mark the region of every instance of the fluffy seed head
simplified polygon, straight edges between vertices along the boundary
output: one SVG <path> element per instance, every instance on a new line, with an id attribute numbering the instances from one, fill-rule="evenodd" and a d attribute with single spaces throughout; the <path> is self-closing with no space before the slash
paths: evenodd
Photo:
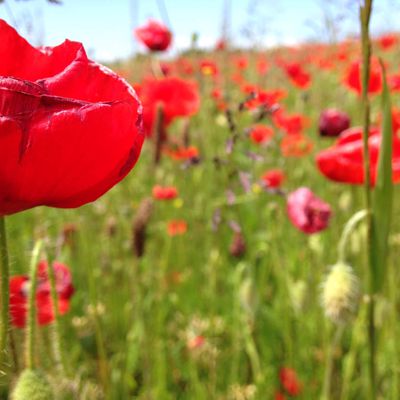
<path id="1" fill-rule="evenodd" d="M 331 267 L 330 271 L 322 285 L 322 303 L 326 316 L 334 322 L 337 323 L 343 323 L 347 321 L 355 311 L 357 307 L 357 303 L 359 296 L 359 283 L 358 278 L 354 275 L 352 267 L 342 262 L 339 262 Z"/>
<path id="2" fill-rule="evenodd" d="M 22 373 L 18 379 L 16 385 L 12 394 L 12 400 L 53 400 L 54 398 L 51 388 L 47 380 L 43 374 L 39 371 L 30 369 L 25 369 Z"/>

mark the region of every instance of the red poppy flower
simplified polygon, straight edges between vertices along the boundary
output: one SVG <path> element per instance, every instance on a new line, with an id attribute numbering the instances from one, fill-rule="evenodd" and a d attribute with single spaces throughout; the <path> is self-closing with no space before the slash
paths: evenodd
<path id="1" fill-rule="evenodd" d="M 138 28 L 134 31 L 136 38 L 141 41 L 146 47 L 152 51 L 164 51 L 170 46 L 172 38 L 172 34 L 166 26 L 156 21 L 151 20 L 146 23 L 148 24 Z"/>
<path id="2" fill-rule="evenodd" d="M 0 19 L 0 156 L 1 160 L 0 173 L 0 215 L 10 214 L 41 205 L 65 208 L 77 207 L 95 200 L 124 178 L 139 158 L 144 136 L 137 127 L 141 117 L 141 106 L 132 88 L 122 79 L 106 68 L 88 59 L 81 43 L 67 41 L 54 48 L 47 47 L 39 50 L 31 46 L 8 25 Z"/>
<path id="3" fill-rule="evenodd" d="M 180 235 L 184 234 L 187 230 L 187 225 L 186 221 L 182 220 L 173 220 L 168 223 L 167 229 L 169 236 L 173 236 Z"/>
<path id="4" fill-rule="evenodd" d="M 184 58 L 180 58 L 176 61 L 175 66 L 176 68 L 180 74 L 185 75 L 192 75 L 194 71 L 194 67 L 192 63 L 189 59 Z"/>
<path id="5" fill-rule="evenodd" d="M 394 46 L 398 42 L 398 38 L 396 35 L 392 34 L 385 34 L 387 35 L 382 35 L 377 41 L 379 45 L 382 50 L 388 50 Z"/>
<path id="6" fill-rule="evenodd" d="M 190 116 L 194 114 L 198 111 L 200 104 L 200 100 L 197 86 L 195 83 L 176 77 L 168 77 L 161 79 L 148 79 L 144 81 L 141 87 L 140 96 L 144 107 L 143 114 L 143 120 L 145 129 L 147 134 L 151 135 L 156 116 L 157 105 L 161 104 L 163 109 L 164 125 L 166 128 L 176 117 Z"/>
<path id="7" fill-rule="evenodd" d="M 152 191 L 153 197 L 157 200 L 168 200 L 175 199 L 178 195 L 178 191 L 175 187 L 171 186 L 167 186 L 163 187 L 159 185 L 155 185 L 157 186 L 154 186 Z"/>
<path id="8" fill-rule="evenodd" d="M 392 111 L 392 124 L 393 132 L 396 134 L 400 129 L 400 109 L 397 109 L 393 108 Z"/>
<path id="9" fill-rule="evenodd" d="M 291 82 L 296 86 L 302 89 L 304 89 L 310 86 L 311 80 L 310 74 L 306 72 L 303 68 L 300 63 L 289 63 L 284 65 L 284 69 Z"/>
<path id="10" fill-rule="evenodd" d="M 273 129 L 267 126 L 263 125 L 256 125 L 251 129 L 250 133 L 250 137 L 253 142 L 257 144 L 266 144 L 270 142 L 274 135 L 274 133 Z"/>
<path id="11" fill-rule="evenodd" d="M 282 170 L 278 169 L 274 169 L 267 171 L 263 174 L 261 178 L 264 184 L 267 188 L 279 188 L 282 184 L 285 179 L 285 175 Z"/>
<path id="12" fill-rule="evenodd" d="M 280 89 L 265 91 L 254 85 L 247 84 L 242 87 L 242 91 L 246 94 L 253 94 L 253 98 L 247 101 L 245 105 L 248 109 L 254 109 L 261 106 L 267 107 L 271 107 L 274 105 L 286 96 L 286 92 Z"/>
<path id="13" fill-rule="evenodd" d="M 218 40 L 215 46 L 215 50 L 218 51 L 222 51 L 226 49 L 227 45 L 226 40 L 222 38 Z"/>
<path id="14" fill-rule="evenodd" d="M 248 60 L 246 57 L 242 56 L 235 59 L 234 60 L 235 67 L 239 70 L 243 71 L 244 70 L 248 67 Z"/>
<path id="15" fill-rule="evenodd" d="M 190 146 L 188 147 L 179 147 L 175 149 L 171 148 L 166 148 L 164 149 L 164 153 L 174 160 L 182 161 L 191 159 L 196 158 L 199 156 L 199 152 L 196 146 Z"/>
<path id="16" fill-rule="evenodd" d="M 400 129 L 400 109 L 394 108 L 392 108 L 392 125 L 393 133 L 396 134 Z M 379 127 L 382 123 L 382 116 L 383 115 L 379 114 L 377 120 L 377 124 Z"/>
<path id="17" fill-rule="evenodd" d="M 353 184 L 361 184 L 364 182 L 363 151 L 362 128 L 350 128 L 342 133 L 335 145 L 320 152 L 316 158 L 317 165 L 322 174 L 331 180 L 338 182 Z M 371 129 L 368 142 L 371 168 L 370 173 L 371 184 L 374 185 L 376 180 L 377 166 L 381 137 L 379 129 Z M 393 157 L 392 161 L 393 173 L 393 183 L 400 183 L 400 141 L 395 135 L 393 138 Z"/>
<path id="18" fill-rule="evenodd" d="M 310 138 L 301 134 L 296 135 L 289 135 L 284 137 L 281 142 L 280 146 L 283 157 L 301 157 L 309 154 L 312 150 L 314 146 Z"/>
<path id="19" fill-rule="evenodd" d="M 27 304 L 29 288 L 30 285 L 28 276 L 22 275 L 10 278 L 10 309 L 11 321 L 13 325 L 19 328 L 23 328 L 26 324 L 27 312 Z M 38 323 L 41 325 L 46 325 L 54 321 L 50 291 L 50 284 L 48 280 L 47 271 L 48 266 L 46 262 L 40 262 L 38 272 L 38 281 L 36 295 L 36 310 Z M 53 264 L 56 280 L 56 288 L 58 296 L 58 305 L 60 314 L 63 315 L 68 312 L 70 299 L 74 291 L 70 270 L 66 265 L 56 262 Z"/>
<path id="20" fill-rule="evenodd" d="M 172 65 L 164 62 L 163 62 L 161 63 L 160 64 L 160 68 L 163 75 L 164 76 L 170 76 L 173 70 Z"/>
<path id="21" fill-rule="evenodd" d="M 198 335 L 188 339 L 187 344 L 187 346 L 189 350 L 193 350 L 201 348 L 205 344 L 206 340 L 204 336 L 200 335 Z"/>
<path id="22" fill-rule="evenodd" d="M 305 187 L 301 187 L 288 195 L 287 202 L 287 210 L 289 219 L 295 227 L 307 234 L 312 234 L 324 230 L 328 226 L 331 215 L 331 209 L 329 205 L 313 194 L 311 190 Z"/>
<path id="23" fill-rule="evenodd" d="M 388 84 L 390 88 L 391 91 L 395 92 L 399 92 L 400 90 L 400 74 L 394 74 L 390 76 L 388 76 Z"/>
<path id="24" fill-rule="evenodd" d="M 56 281 L 56 289 L 59 296 L 66 299 L 70 298 L 74 292 L 74 288 L 72 282 L 72 275 L 70 270 L 68 266 L 56 261 L 53 263 L 53 267 Z M 48 276 L 48 263 L 45 261 L 40 261 L 38 268 L 38 291 L 44 294 L 46 293 L 50 293 L 50 284 Z"/>
<path id="25" fill-rule="evenodd" d="M 291 368 L 290 368 L 285 367 L 280 370 L 279 374 L 279 378 L 282 385 L 282 386 L 289 395 L 293 396 L 297 396 L 301 393 L 302 387 L 302 385 L 298 378 L 296 371 Z"/>
<path id="26" fill-rule="evenodd" d="M 256 68 L 259 75 L 264 75 L 268 72 L 269 66 L 268 62 L 265 59 L 261 58 L 257 60 Z"/>
<path id="27" fill-rule="evenodd" d="M 200 70 L 203 75 L 208 76 L 216 76 L 218 73 L 218 68 L 215 62 L 211 60 L 202 60 L 200 63 Z"/>
<path id="28" fill-rule="evenodd" d="M 275 393 L 275 400 L 286 400 L 286 398 L 284 394 L 278 391 L 278 392 Z"/>
<path id="29" fill-rule="evenodd" d="M 273 114 L 273 120 L 276 125 L 290 135 L 292 134 L 295 135 L 300 134 L 310 123 L 308 118 L 301 114 L 295 113 L 290 115 L 286 113 L 284 109 L 280 108 L 275 112 Z"/>
<path id="30" fill-rule="evenodd" d="M 352 90 L 356 91 L 360 95 L 362 90 L 361 79 L 361 61 L 354 61 L 349 65 L 345 74 L 344 81 L 345 85 Z M 381 72 L 379 64 L 376 59 L 372 59 L 370 70 L 370 78 L 368 88 L 368 93 L 373 94 L 380 92 L 382 87 L 382 79 Z"/>
<path id="31" fill-rule="evenodd" d="M 349 128 L 350 124 L 350 118 L 346 113 L 336 109 L 332 108 L 331 109 L 327 109 L 323 111 L 320 115 L 319 122 L 319 132 L 321 136 L 338 136 L 340 133 Z"/>

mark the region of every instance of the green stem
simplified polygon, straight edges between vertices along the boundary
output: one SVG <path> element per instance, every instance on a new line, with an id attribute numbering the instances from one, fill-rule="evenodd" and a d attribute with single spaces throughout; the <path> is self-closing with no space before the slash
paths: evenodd
<path id="1" fill-rule="evenodd" d="M 368 91 L 370 72 L 371 44 L 369 34 L 369 26 L 372 9 L 372 0 L 364 0 L 364 6 L 360 7 L 361 36 L 362 54 L 362 96 L 363 118 L 363 139 L 364 171 L 366 208 L 369 212 L 368 217 L 368 228 L 367 251 L 369 274 L 369 290 L 370 300 L 368 306 L 368 327 L 369 349 L 369 380 L 370 384 L 369 395 L 369 399 L 376 399 L 376 370 L 375 366 L 376 340 L 374 313 L 375 306 L 372 257 L 372 219 L 371 208 L 372 204 L 371 197 L 370 160 L 368 144 L 370 121 L 370 105 L 368 95 Z"/>
<path id="2" fill-rule="evenodd" d="M 98 305 L 96 287 L 96 283 L 93 275 L 93 271 L 88 267 L 87 275 L 89 291 L 90 304 L 93 312 L 92 313 L 95 335 L 96 345 L 98 353 L 98 357 L 99 373 L 102 386 L 107 398 L 109 398 L 109 375 L 108 364 L 106 354 L 104 338 L 99 316 L 98 311 Z"/>
<path id="3" fill-rule="evenodd" d="M 58 296 L 56 288 L 56 279 L 52 260 L 49 260 L 48 267 L 47 271 L 50 284 L 50 292 L 52 304 L 53 313 L 54 317 L 54 323 L 52 329 L 53 336 L 52 339 L 52 343 L 54 354 L 55 360 L 57 364 L 63 374 L 67 374 L 68 368 L 62 344 L 62 340 L 60 318 L 59 305 Z"/>
<path id="4" fill-rule="evenodd" d="M 30 273 L 28 303 L 27 329 L 25 339 L 25 363 L 27 369 L 34 369 L 34 345 L 36 326 L 36 298 L 37 280 L 38 262 L 41 249 L 43 244 L 42 240 L 38 240 L 35 245 L 33 250 L 29 269 Z"/>
<path id="5" fill-rule="evenodd" d="M 7 344 L 7 338 L 9 326 L 9 272 L 8 253 L 6 233 L 5 224 L 5 218 L 2 216 L 0 216 L 0 261 L 1 283 L 1 313 L 0 348 L 0 367 L 2 367 L 4 363 L 5 356 Z"/>
<path id="6" fill-rule="evenodd" d="M 344 325 L 339 325 L 337 328 L 328 350 L 327 355 L 325 373 L 323 391 L 321 398 L 321 400 L 330 400 L 331 396 L 332 379 L 334 366 L 334 356 L 336 347 L 340 344 L 340 340 L 344 329 Z"/>
<path id="7" fill-rule="evenodd" d="M 359 352 L 363 345 L 363 340 L 365 329 L 365 322 L 367 310 L 366 304 L 363 304 L 361 308 L 358 316 L 351 330 L 351 339 L 348 352 L 343 359 L 342 375 L 342 385 L 339 400 L 345 400 L 349 399 L 350 393 L 351 384 L 354 380 L 353 376 L 356 369 L 357 363 L 357 356 Z"/>
<path id="8" fill-rule="evenodd" d="M 350 236 L 358 224 L 360 222 L 369 215 L 367 210 L 360 210 L 351 217 L 347 222 L 344 228 L 339 242 L 338 249 L 338 256 L 339 262 L 345 262 L 346 258 L 346 246 L 349 241 Z"/>

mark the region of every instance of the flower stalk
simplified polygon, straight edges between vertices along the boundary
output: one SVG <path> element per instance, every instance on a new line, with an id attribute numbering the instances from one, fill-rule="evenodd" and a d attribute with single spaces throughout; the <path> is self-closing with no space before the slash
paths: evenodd
<path id="1" fill-rule="evenodd" d="M 6 352 L 8 331 L 9 329 L 9 269 L 8 252 L 6 232 L 5 219 L 3 216 L 0 216 L 0 261 L 1 283 L 1 316 L 0 339 L 0 367 L 2 367 L 4 362 Z"/>
<path id="2" fill-rule="evenodd" d="M 42 240 L 38 240 L 35 245 L 32 254 L 30 265 L 30 281 L 29 279 L 30 284 L 28 298 L 28 308 L 27 329 L 25 339 L 25 365 L 27 369 L 34 369 L 34 344 L 36 328 L 36 297 L 37 281 L 38 263 L 40 252 L 42 248 L 43 242 Z"/>
<path id="3" fill-rule="evenodd" d="M 60 320 L 59 303 L 58 296 L 56 288 L 56 279 L 53 264 L 52 262 L 49 262 L 47 271 L 50 284 L 50 293 L 52 305 L 52 309 L 54 317 L 54 324 L 52 328 L 53 340 L 52 339 L 54 356 L 57 364 L 63 374 L 68 374 L 68 367 L 67 363 L 63 349 L 62 342 L 61 327 Z"/>
<path id="4" fill-rule="evenodd" d="M 372 246 L 372 226 L 373 222 L 372 209 L 372 198 L 370 168 L 370 159 L 368 143 L 369 139 L 370 119 L 370 104 L 368 94 L 369 81 L 370 77 L 371 45 L 369 34 L 369 27 L 373 0 L 364 0 L 364 4 L 360 8 L 361 37 L 362 53 L 362 91 L 361 96 L 363 116 L 363 151 L 364 183 L 366 208 L 368 212 L 367 253 L 369 273 L 369 279 L 368 328 L 369 356 L 369 384 L 370 382 L 369 395 L 370 399 L 376 399 L 376 370 L 375 363 L 376 343 L 375 320 L 374 314 L 375 308 L 373 263 L 372 256 L 373 251 Z"/>

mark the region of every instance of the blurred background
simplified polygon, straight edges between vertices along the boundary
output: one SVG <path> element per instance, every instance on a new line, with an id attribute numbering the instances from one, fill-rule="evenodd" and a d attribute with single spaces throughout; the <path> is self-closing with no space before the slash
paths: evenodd
<path id="1" fill-rule="evenodd" d="M 198 46 L 205 49 L 214 47 L 219 38 L 228 37 L 235 46 L 242 48 L 258 46 L 260 48 L 282 45 L 294 45 L 302 42 L 333 41 L 356 35 L 358 28 L 356 0 L 283 0 L 279 1 L 263 0 L 197 0 L 188 2 L 184 0 L 0 0 L 0 17 L 12 25 L 35 45 L 55 45 L 60 43 L 66 38 L 84 43 L 86 49 L 91 57 L 99 61 L 109 62 L 127 58 L 136 53 L 146 51 L 133 39 L 132 30 L 152 18 L 163 21 L 174 33 L 174 43 L 166 57 L 190 47 L 194 33 L 198 36 Z M 400 17 L 400 2 L 396 0 L 380 0 L 375 2 L 371 30 L 374 35 L 396 31 Z"/>

